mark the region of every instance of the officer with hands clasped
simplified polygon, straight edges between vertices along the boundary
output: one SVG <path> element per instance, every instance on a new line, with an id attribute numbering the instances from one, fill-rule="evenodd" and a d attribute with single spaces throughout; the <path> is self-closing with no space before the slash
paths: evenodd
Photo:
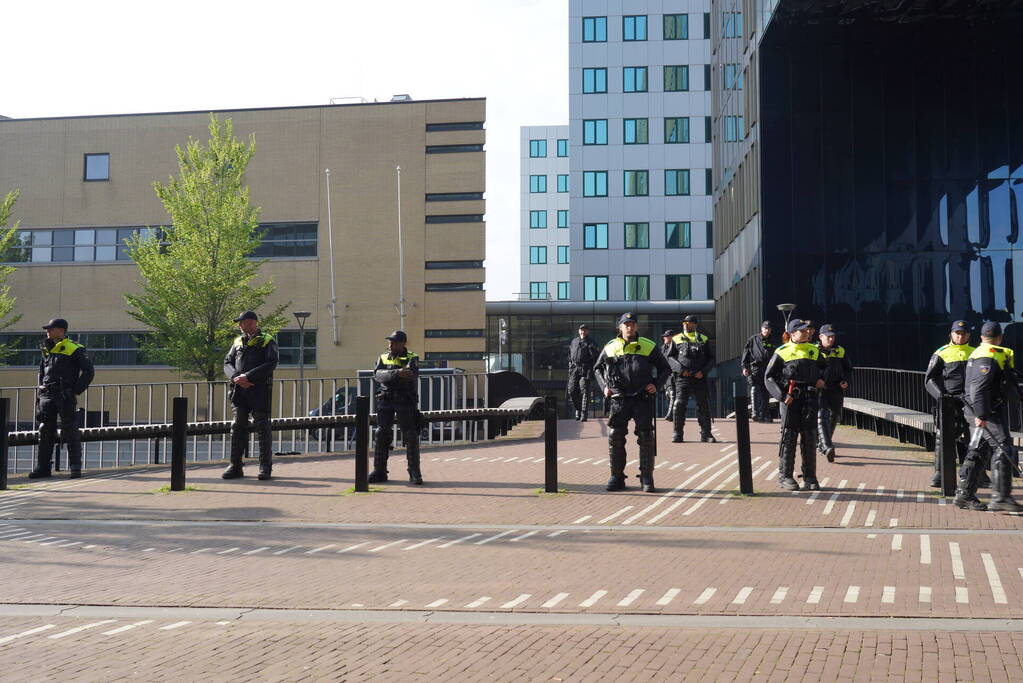
<path id="1" fill-rule="evenodd" d="M 46 338 L 41 346 L 42 356 L 38 371 L 37 419 L 39 423 L 39 444 L 36 466 L 28 476 L 33 479 L 51 477 L 52 460 L 57 436 L 57 418 L 60 418 L 62 439 L 67 443 L 70 478 L 81 477 L 82 461 L 82 451 L 79 428 L 77 421 L 77 396 L 87 389 L 94 377 L 93 364 L 86 354 L 85 347 L 67 338 L 68 322 L 61 318 L 54 318 L 41 327 L 46 331 Z"/>
<path id="2" fill-rule="evenodd" d="M 579 421 L 587 421 L 593 374 L 593 367 L 599 356 L 600 350 L 596 343 L 589 337 L 589 331 L 586 324 L 580 324 L 578 328 L 578 336 L 571 342 L 569 352 L 568 392 L 575 411 L 575 419 Z"/>
<path id="3" fill-rule="evenodd" d="M 671 369 L 656 342 L 638 335 L 638 320 L 634 313 L 629 312 L 622 315 L 618 322 L 618 336 L 606 344 L 594 369 L 596 377 L 610 403 L 610 414 L 607 422 L 611 476 L 606 487 L 608 491 L 625 490 L 626 438 L 630 419 L 634 421 L 639 449 L 640 480 L 643 492 L 655 492 L 653 474 L 656 446 L 654 426 L 657 393 L 671 375 Z"/>
<path id="4" fill-rule="evenodd" d="M 934 415 L 936 429 L 934 471 L 930 481 L 930 487 L 940 488 L 942 484 L 940 471 L 942 438 L 940 401 L 943 396 L 949 396 L 954 404 L 955 423 L 953 429 L 956 439 L 957 460 L 963 465 L 970 436 L 970 429 L 964 414 L 966 364 L 975 348 L 969 344 L 971 328 L 965 320 L 957 320 L 952 323 L 949 343 L 940 347 L 932 354 L 925 373 L 924 383 L 926 391 L 936 400 Z M 981 486 L 985 485 L 986 474 L 982 473 Z"/>
<path id="5" fill-rule="evenodd" d="M 742 373 L 750 387 L 752 402 L 753 422 L 772 423 L 768 398 L 768 394 L 764 381 L 764 371 L 769 360 L 777 347 L 771 338 L 772 330 L 770 321 L 764 319 L 759 333 L 752 336 L 746 342 L 741 358 Z"/>
<path id="6" fill-rule="evenodd" d="M 828 462 L 834 462 L 836 455 L 833 440 L 833 435 L 838 421 L 841 417 L 844 404 L 844 392 L 848 388 L 853 372 L 853 367 L 849 359 L 845 348 L 836 343 L 837 332 L 831 324 L 824 324 L 820 329 L 817 345 L 826 364 L 824 376 L 825 386 L 819 394 L 818 429 L 818 450 L 827 457 Z"/>
<path id="7" fill-rule="evenodd" d="M 689 398 L 692 395 L 696 403 L 697 417 L 701 432 L 701 442 L 717 442 L 711 433 L 711 423 L 707 375 L 714 365 L 714 355 L 707 336 L 699 332 L 697 328 L 699 321 L 697 316 L 689 314 L 683 320 L 683 331 L 673 338 L 674 346 L 671 357 L 672 368 L 675 373 L 675 395 L 673 443 L 682 443 Z"/>
<path id="8" fill-rule="evenodd" d="M 246 311 L 235 319 L 241 333 L 236 339 L 225 358 L 223 366 L 225 375 L 232 384 L 230 394 L 234 417 L 231 432 L 230 464 L 222 474 L 222 478 L 231 479 L 243 477 L 243 456 L 248 439 L 249 419 L 251 415 L 259 449 L 259 480 L 270 480 L 272 470 L 272 443 L 270 419 L 273 373 L 277 366 L 279 357 L 277 345 L 272 336 L 264 333 L 259 327 L 258 316 L 254 311 Z"/>
<path id="9" fill-rule="evenodd" d="M 373 469 L 368 478 L 369 483 L 387 482 L 387 462 L 393 438 L 393 426 L 396 418 L 405 440 L 407 469 L 410 483 L 422 486 L 423 480 L 420 468 L 420 415 L 418 407 L 418 383 L 419 377 L 418 356 L 407 349 L 407 334 L 400 329 L 385 338 L 388 342 L 388 352 L 380 355 L 376 364 L 374 378 L 379 387 L 376 397 L 376 409 L 377 421 Z"/>

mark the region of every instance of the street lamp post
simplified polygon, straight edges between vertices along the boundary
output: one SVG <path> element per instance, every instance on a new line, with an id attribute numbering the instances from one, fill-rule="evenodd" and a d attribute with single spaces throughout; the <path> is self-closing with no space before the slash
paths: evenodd
<path id="1" fill-rule="evenodd" d="M 787 329 L 788 324 L 792 311 L 796 308 L 796 304 L 790 303 L 777 304 L 776 308 L 783 313 L 785 326 L 785 329 Z"/>
<path id="2" fill-rule="evenodd" d="M 304 384 L 304 329 L 306 321 L 310 315 L 310 311 L 294 311 L 293 313 L 299 326 L 300 334 L 299 378 L 298 394 L 299 400 L 299 416 L 305 417 Z"/>

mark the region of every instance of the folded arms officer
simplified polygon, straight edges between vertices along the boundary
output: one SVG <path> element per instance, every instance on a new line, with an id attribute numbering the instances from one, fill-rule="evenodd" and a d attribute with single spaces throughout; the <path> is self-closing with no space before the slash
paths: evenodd
<path id="1" fill-rule="evenodd" d="M 231 429 L 231 441 L 230 464 L 221 476 L 226 479 L 243 477 L 242 459 L 248 439 L 249 419 L 251 414 L 260 452 L 258 480 L 271 479 L 272 465 L 270 416 L 273 373 L 278 363 L 279 356 L 276 343 L 271 335 L 262 333 L 259 327 L 257 314 L 252 311 L 246 311 L 236 319 L 241 335 L 237 337 L 224 360 L 224 374 L 232 384 L 230 391 L 234 420 Z"/>
<path id="2" fill-rule="evenodd" d="M 367 481 L 374 483 L 387 482 L 387 462 L 393 438 L 393 426 L 396 418 L 405 438 L 407 467 L 410 483 L 417 485 L 423 484 L 420 466 L 420 416 L 418 408 L 418 381 L 419 377 L 418 356 L 407 349 L 407 336 L 404 331 L 396 330 L 386 338 L 388 342 L 388 352 L 380 355 L 376 363 L 374 378 L 379 387 L 376 405 L 377 425 L 375 435 L 374 468 Z"/>
<path id="3" fill-rule="evenodd" d="M 770 321 L 764 319 L 759 333 L 752 336 L 746 342 L 741 358 L 742 373 L 750 386 L 753 412 L 753 421 L 770 423 L 772 420 L 769 407 L 769 396 L 764 383 L 764 372 L 768 362 L 776 349 L 776 345 L 771 338 L 772 329 Z"/>
<path id="4" fill-rule="evenodd" d="M 578 328 L 578 335 L 571 343 L 569 353 L 568 393 L 575 411 L 575 418 L 580 421 L 587 421 L 588 405 L 590 400 L 591 384 L 593 377 L 593 367 L 600 355 L 600 350 L 595 342 L 589 338 L 589 331 L 587 325 L 581 324 Z"/>
<path id="5" fill-rule="evenodd" d="M 683 320 L 683 331 L 673 338 L 672 367 L 675 372 L 675 398 L 673 443 L 683 442 L 683 433 L 689 397 L 693 397 L 696 403 L 697 417 L 701 432 L 701 442 L 717 442 L 711 433 L 711 423 L 707 375 L 714 366 L 714 355 L 707 336 L 699 332 L 697 328 L 699 320 L 695 315 L 687 315 Z"/>

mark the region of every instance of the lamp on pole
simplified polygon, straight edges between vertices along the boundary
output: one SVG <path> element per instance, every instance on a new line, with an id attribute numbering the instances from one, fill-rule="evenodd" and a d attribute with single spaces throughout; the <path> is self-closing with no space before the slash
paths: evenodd
<path id="1" fill-rule="evenodd" d="M 397 226 L 398 248 L 399 274 L 399 299 L 398 303 L 399 321 L 399 329 L 407 332 L 406 326 L 405 295 L 405 281 L 402 224 L 401 219 L 401 170 L 400 166 L 396 166 L 396 172 Z"/>
<path id="2" fill-rule="evenodd" d="M 293 314 L 298 324 L 300 332 L 299 378 L 298 394 L 299 400 L 299 416 L 305 417 L 304 386 L 304 329 L 306 321 L 310 315 L 310 311 L 294 311 Z"/>
<path id="3" fill-rule="evenodd" d="M 790 303 L 777 304 L 776 308 L 783 313 L 784 318 L 785 328 L 787 329 L 788 324 L 792 311 L 796 308 L 796 304 Z"/>

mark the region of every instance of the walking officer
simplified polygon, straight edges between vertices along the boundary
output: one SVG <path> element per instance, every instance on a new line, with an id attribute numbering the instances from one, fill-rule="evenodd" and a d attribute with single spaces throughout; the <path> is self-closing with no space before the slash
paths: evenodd
<path id="1" fill-rule="evenodd" d="M 769 391 L 781 404 L 782 427 L 779 454 L 779 485 L 788 491 L 801 489 L 793 476 L 797 439 L 800 443 L 802 476 L 806 490 L 821 490 L 816 475 L 816 451 L 818 408 L 818 391 L 825 387 L 824 377 L 826 365 L 819 348 L 809 342 L 809 329 L 806 321 L 796 318 L 789 321 L 786 329 L 791 340 L 779 347 L 769 361 L 765 373 L 765 382 Z"/>
<path id="2" fill-rule="evenodd" d="M 957 460 L 961 466 L 964 462 L 971 431 L 963 412 L 965 405 L 965 376 L 967 361 L 976 348 L 969 344 L 971 329 L 965 320 L 957 320 L 952 323 L 949 343 L 938 348 L 931 357 L 926 370 L 924 381 L 926 391 L 937 401 L 934 413 L 935 435 L 935 453 L 934 470 L 930 483 L 931 487 L 940 488 L 942 484 L 940 471 L 942 438 L 940 402 L 943 396 L 950 396 L 955 406 L 955 421 L 953 432 L 956 436 Z M 986 475 L 982 472 L 981 486 Z"/>
<path id="3" fill-rule="evenodd" d="M 671 369 L 655 342 L 638 335 L 638 320 L 634 313 L 629 312 L 622 315 L 618 322 L 618 336 L 606 344 L 594 369 L 596 377 L 610 403 L 610 414 L 608 420 L 609 455 L 611 475 L 605 490 L 616 491 L 625 489 L 626 439 L 630 419 L 634 421 L 639 451 L 640 481 L 643 492 L 655 492 L 653 474 L 656 446 L 654 423 L 657 393 L 671 375 Z"/>
<path id="4" fill-rule="evenodd" d="M 981 328 L 981 344 L 970 354 L 965 371 L 965 417 L 973 432 L 966 458 L 959 472 L 959 484 L 954 502 L 958 508 L 982 511 L 988 509 L 996 511 L 1021 512 L 1023 507 L 1011 497 L 1013 475 L 1019 476 L 1018 457 L 1009 428 L 1007 398 L 1013 392 L 1019 392 L 1019 379 L 1015 367 L 1013 350 L 1002 346 L 1003 335 L 1000 323 L 987 321 Z M 982 442 L 986 442 L 992 451 L 992 500 L 988 506 L 976 498 L 976 493 L 983 464 Z"/>
<path id="5" fill-rule="evenodd" d="M 67 338 L 68 322 L 61 318 L 54 318 L 42 327 L 47 333 L 41 348 L 42 354 L 38 372 L 37 419 L 39 423 L 39 444 L 36 467 L 28 474 L 31 479 L 51 477 L 52 460 L 57 437 L 57 418 L 60 418 L 62 440 L 67 443 L 70 478 L 81 477 L 82 461 L 82 450 L 77 415 L 77 397 L 87 389 L 95 376 L 93 365 L 86 353 L 85 347 Z"/>
<path id="6" fill-rule="evenodd" d="M 568 387 L 569 396 L 575 411 L 575 419 L 581 421 L 587 421 L 593 374 L 593 367 L 599 357 L 600 351 L 595 342 L 589 338 L 589 332 L 586 323 L 578 326 L 578 336 L 570 343 L 569 358 Z"/>
<path id="7" fill-rule="evenodd" d="M 672 377 L 665 383 L 664 390 L 667 406 L 667 413 L 665 417 L 666 421 L 670 422 L 674 421 L 675 382 L 673 373 Z M 660 349 L 663 356 L 667 359 L 670 355 L 674 345 L 673 338 L 677 332 L 671 329 L 667 329 L 662 332 L 662 342 Z"/>
<path id="8" fill-rule="evenodd" d="M 420 467 L 420 416 L 418 408 L 418 356 L 407 349 L 407 334 L 400 329 L 385 338 L 388 342 L 388 352 L 380 355 L 375 366 L 374 380 L 378 385 L 376 406 L 377 424 L 375 436 L 374 467 L 367 480 L 371 483 L 387 482 L 387 463 L 393 438 L 393 426 L 396 418 L 405 440 L 407 469 L 410 484 L 423 485 Z"/>
<path id="9" fill-rule="evenodd" d="M 753 415 L 753 422 L 772 423 L 769 404 L 769 395 L 764 383 L 764 373 L 767 364 L 776 349 L 776 345 L 771 338 L 772 329 L 770 321 L 764 320 L 761 325 L 759 334 L 755 334 L 747 340 L 741 358 L 742 373 L 749 384 L 752 401 Z"/>
<path id="10" fill-rule="evenodd" d="M 837 332 L 831 324 L 825 324 L 820 327 L 818 346 L 825 361 L 826 367 L 824 376 L 825 386 L 820 393 L 820 403 L 818 415 L 818 450 L 827 457 L 828 462 L 834 462 L 836 456 L 833 441 L 833 435 L 838 421 L 841 417 L 844 404 L 844 391 L 848 388 L 853 372 L 853 367 L 844 348 L 836 343 Z"/>
<path id="11" fill-rule="evenodd" d="M 702 442 L 717 442 L 711 433 L 711 419 L 710 414 L 707 375 L 714 365 L 714 356 L 707 336 L 698 331 L 698 317 L 690 314 L 683 319 L 683 331 L 673 337 L 674 345 L 671 356 L 678 365 L 675 377 L 675 397 L 673 443 L 683 443 L 683 433 L 690 395 L 695 401 Z"/>
<path id="12" fill-rule="evenodd" d="M 243 457 L 248 439 L 249 419 L 251 415 L 259 449 L 259 480 L 270 480 L 272 471 L 271 435 L 270 418 L 273 375 L 279 359 L 277 344 L 271 335 L 263 333 L 259 326 L 257 314 L 250 310 L 243 313 L 235 319 L 241 333 L 234 341 L 224 361 L 224 374 L 232 383 L 230 394 L 234 417 L 231 432 L 230 464 L 222 474 L 222 478 L 231 479 L 243 477 Z"/>

